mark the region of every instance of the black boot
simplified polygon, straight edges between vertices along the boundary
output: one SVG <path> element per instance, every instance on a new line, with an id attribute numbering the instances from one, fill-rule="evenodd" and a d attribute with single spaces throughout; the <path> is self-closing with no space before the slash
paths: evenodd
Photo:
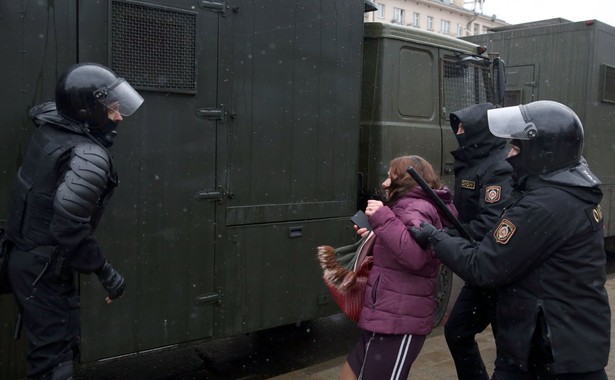
<path id="1" fill-rule="evenodd" d="M 74 365 L 72 361 L 67 361 L 59 364 L 54 368 L 51 374 L 51 380 L 73 380 L 74 370 Z"/>

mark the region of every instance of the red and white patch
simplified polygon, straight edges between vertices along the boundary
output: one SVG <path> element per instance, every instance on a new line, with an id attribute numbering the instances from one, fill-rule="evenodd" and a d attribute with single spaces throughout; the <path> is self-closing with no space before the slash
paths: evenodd
<path id="1" fill-rule="evenodd" d="M 505 245 L 507 244 L 515 232 L 517 227 L 510 221 L 506 219 L 502 219 L 500 223 L 494 232 L 494 236 L 496 243 Z"/>
<path id="2" fill-rule="evenodd" d="M 489 186 L 486 188 L 485 197 L 485 202 L 490 203 L 496 203 L 500 201 L 501 197 L 501 186 Z"/>

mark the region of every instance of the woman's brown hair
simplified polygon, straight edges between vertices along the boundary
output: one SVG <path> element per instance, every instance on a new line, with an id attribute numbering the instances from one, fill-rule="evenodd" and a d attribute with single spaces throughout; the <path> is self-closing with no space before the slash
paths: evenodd
<path id="1" fill-rule="evenodd" d="M 388 191 L 389 198 L 387 203 L 395 203 L 405 194 L 419 184 L 410 176 L 407 170 L 409 166 L 413 167 L 429 185 L 432 189 L 441 189 L 443 186 L 441 180 L 434 170 L 432 166 L 428 161 L 421 157 L 416 155 L 402 156 L 391 160 L 389 172 L 392 179 Z"/>

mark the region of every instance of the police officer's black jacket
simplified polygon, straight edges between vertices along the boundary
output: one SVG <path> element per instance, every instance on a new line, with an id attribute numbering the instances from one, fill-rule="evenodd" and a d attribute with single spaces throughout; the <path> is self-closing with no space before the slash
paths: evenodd
<path id="1" fill-rule="evenodd" d="M 486 104 L 479 104 L 451 114 L 452 124 L 463 123 L 464 133 L 456 136 L 459 142 L 459 148 L 451 153 L 455 159 L 455 181 L 453 201 L 459 213 L 459 219 L 473 238 L 479 240 L 495 225 L 512 190 L 512 168 L 506 160 L 508 151 L 505 139 L 497 138 L 488 129 Z M 454 134 L 457 128 L 453 127 Z"/>
<path id="2" fill-rule="evenodd" d="M 111 157 L 101 143 L 82 126 L 65 119 L 58 114 L 54 103 L 48 102 L 33 108 L 29 114 L 37 126 L 33 134 L 12 190 L 7 223 L 7 235 L 18 250 L 27 251 L 43 246 L 58 246 L 57 254 L 61 254 L 66 265 L 82 273 L 89 273 L 98 269 L 104 264 L 105 258 L 93 233 L 99 221 L 105 206 L 117 182 L 117 176 L 112 168 Z M 76 217 L 59 209 L 53 200 L 60 185 L 69 179 L 65 178 L 74 157 L 75 146 L 96 148 L 110 164 L 108 171 L 102 173 L 104 188 L 98 199 L 92 199 L 91 214 L 86 217 Z"/>
<path id="3" fill-rule="evenodd" d="M 528 178 L 523 187 L 513 192 L 513 202 L 505 211 L 497 225 L 476 247 L 464 239 L 451 237 L 440 231 L 436 236 L 435 251 L 441 261 L 465 280 L 477 285 L 498 287 L 498 334 L 496 339 L 498 359 L 523 368 L 527 368 L 530 343 L 539 313 L 543 313 L 554 360 L 551 366 L 553 373 L 586 372 L 600 370 L 607 364 L 610 346 L 610 311 L 607 294 L 604 286 L 606 279 L 604 241 L 602 226 L 602 215 L 599 205 L 603 192 L 597 187 L 579 187 L 556 184 L 534 176 Z"/>

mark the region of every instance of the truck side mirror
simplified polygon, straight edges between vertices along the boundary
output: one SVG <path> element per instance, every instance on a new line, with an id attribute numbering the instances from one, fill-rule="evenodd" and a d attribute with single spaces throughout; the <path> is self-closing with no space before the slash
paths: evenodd
<path id="1" fill-rule="evenodd" d="M 501 58 L 497 57 L 493 59 L 492 67 L 494 80 L 493 87 L 494 85 L 493 92 L 495 97 L 494 102 L 496 105 L 503 106 L 505 98 L 505 87 L 506 83 L 505 68 L 505 62 Z"/>

